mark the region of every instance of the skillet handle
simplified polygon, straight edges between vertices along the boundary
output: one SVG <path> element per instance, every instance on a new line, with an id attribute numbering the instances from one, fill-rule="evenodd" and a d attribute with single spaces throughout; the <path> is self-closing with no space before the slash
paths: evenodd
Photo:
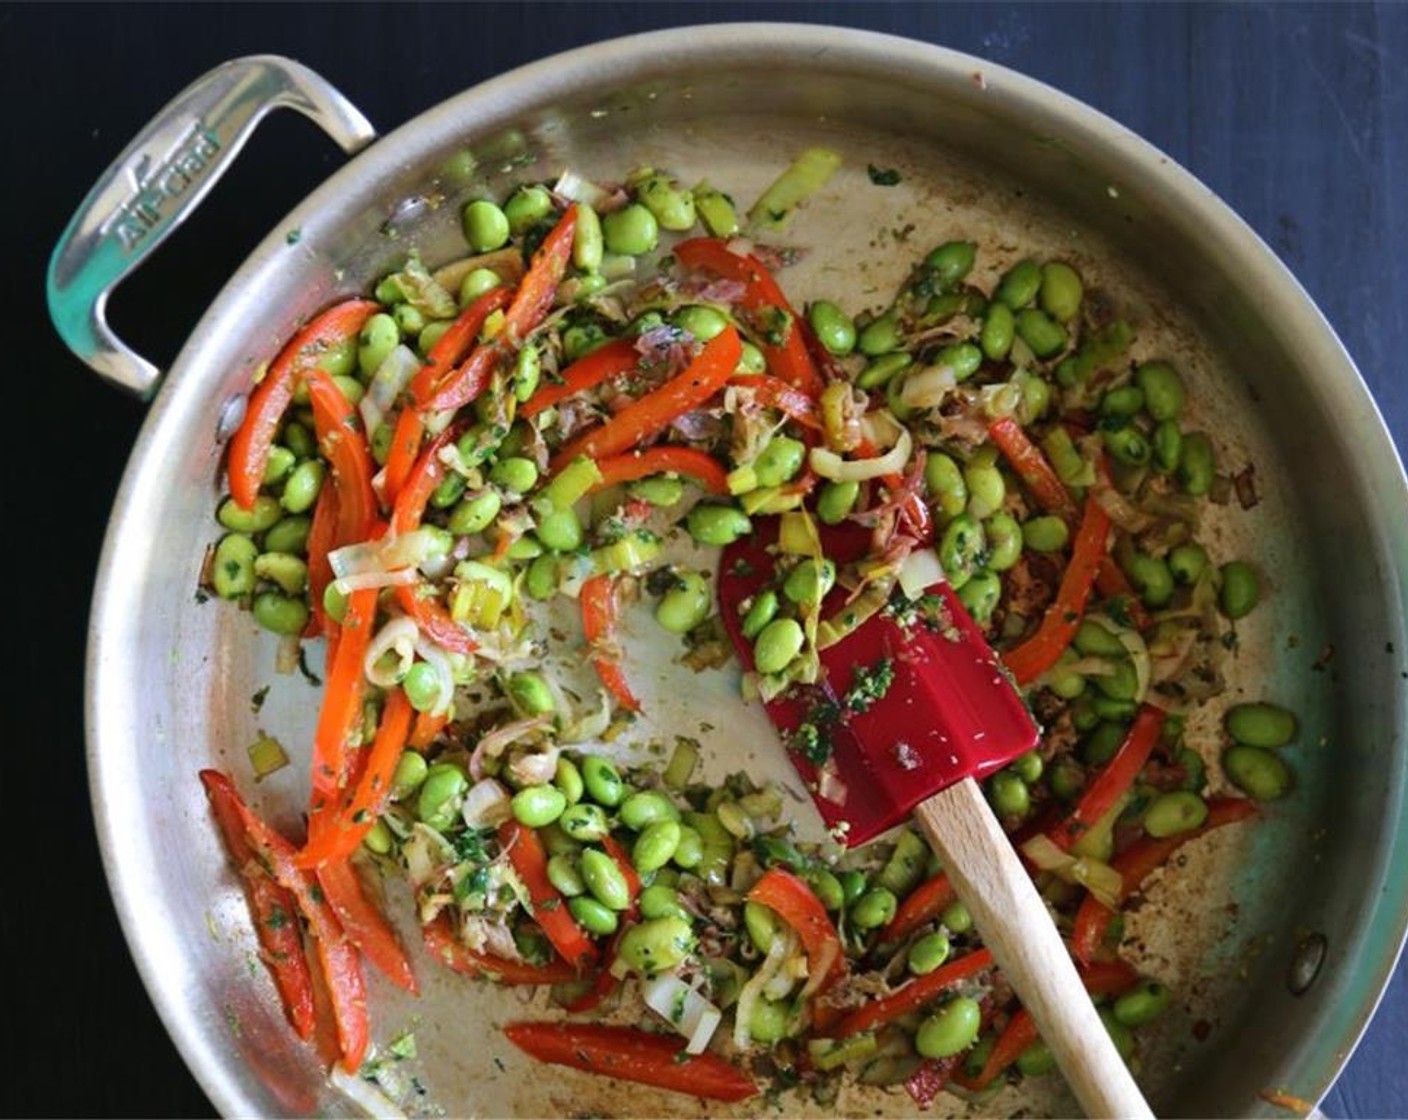
<path id="1" fill-rule="evenodd" d="M 364 116 L 328 82 L 300 63 L 274 55 L 257 55 L 229 61 L 202 76 L 166 105 L 106 170 L 67 226 L 49 262 L 47 296 L 51 319 L 67 346 L 102 377 L 142 397 L 153 394 L 162 376 L 161 370 L 120 341 L 106 321 L 106 304 L 111 291 L 182 223 L 226 170 L 260 121 L 274 108 L 292 108 L 316 122 L 350 156 L 376 139 L 376 132 Z"/>

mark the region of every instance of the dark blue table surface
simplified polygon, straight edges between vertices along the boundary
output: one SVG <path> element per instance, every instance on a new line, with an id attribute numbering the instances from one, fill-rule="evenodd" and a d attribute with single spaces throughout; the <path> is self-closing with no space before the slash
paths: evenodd
<path id="1" fill-rule="evenodd" d="M 45 581 L 46 594 L 11 594 L 21 622 L 9 643 L 33 643 L 5 679 L 11 738 L 0 797 L 11 845 L 9 898 L 0 912 L 12 1032 L 0 1109 L 4 1114 L 185 1115 L 210 1112 L 145 999 L 106 898 L 87 805 L 82 759 L 81 678 L 87 602 L 104 521 L 143 409 L 95 382 L 52 338 L 41 302 L 43 262 L 76 203 L 134 130 L 191 78 L 228 57 L 270 50 L 302 59 L 335 83 L 383 129 L 496 72 L 561 49 L 634 31 L 690 23 L 762 18 L 835 23 L 903 34 L 985 57 L 1033 75 L 1115 117 L 1183 163 L 1233 206 L 1282 256 L 1338 330 L 1377 398 L 1401 450 L 1408 432 L 1408 4 L 891 5 L 867 4 L 615 3 L 567 6 L 0 6 L 0 164 L 5 176 L 7 257 L 0 279 L 11 318 L 5 379 L 15 403 L 4 429 L 20 439 L 22 471 L 3 489 L 7 522 L 44 550 L 19 557 Z M 155 360 L 168 361 L 222 280 L 285 211 L 337 165 L 341 157 L 304 122 L 272 119 L 188 229 L 113 300 L 120 333 Z M 1401 965 L 1368 1035 L 1323 1106 L 1333 1117 L 1408 1116 L 1408 977 Z"/>

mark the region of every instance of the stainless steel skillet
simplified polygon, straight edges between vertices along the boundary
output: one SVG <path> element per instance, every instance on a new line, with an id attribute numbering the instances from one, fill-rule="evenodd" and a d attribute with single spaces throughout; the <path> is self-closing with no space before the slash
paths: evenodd
<path id="1" fill-rule="evenodd" d="M 1197 409 L 1227 463 L 1256 462 L 1263 503 L 1222 526 L 1227 550 L 1254 556 L 1271 579 L 1276 604 L 1241 631 L 1231 696 L 1277 696 L 1303 713 L 1305 729 L 1293 759 L 1300 788 L 1259 830 L 1196 850 L 1189 868 L 1154 895 L 1136 923 L 1148 965 L 1189 995 L 1144 1059 L 1144 1082 L 1162 1111 L 1203 1114 L 1270 1111 L 1256 1093 L 1277 1088 L 1316 1100 L 1348 1053 L 1391 969 L 1408 914 L 1408 839 L 1402 819 L 1405 774 L 1404 601 L 1408 578 L 1408 488 L 1370 399 L 1331 331 L 1268 249 L 1201 185 L 1128 132 L 1043 86 L 977 60 L 913 43 L 840 29 L 751 25 L 675 31 L 599 45 L 530 66 L 454 98 L 370 147 L 272 231 L 198 325 L 157 395 L 116 504 L 93 611 L 88 719 L 95 808 L 113 891 L 138 963 L 169 1028 L 213 1100 L 227 1114 L 320 1108 L 314 1064 L 290 1049 L 263 978 L 245 967 L 252 944 L 193 779 L 201 764 L 241 765 L 244 746 L 262 725 L 295 744 L 314 697 L 299 681 L 279 681 L 257 717 L 248 698 L 270 678 L 271 652 L 238 615 L 194 602 L 195 573 L 210 533 L 222 412 L 300 316 L 365 283 L 415 244 L 434 262 L 457 254 L 456 203 L 477 191 L 574 166 L 605 177 L 642 161 L 707 175 L 749 198 L 801 145 L 821 139 L 846 153 L 849 170 L 808 210 L 795 235 L 818 250 L 786 280 L 801 296 L 842 286 L 878 304 L 911 254 L 953 233 L 976 237 L 991 271 L 1025 251 L 1067 254 L 1138 314 L 1143 344 L 1172 354 L 1195 374 Z M 117 188 L 92 200 L 90 234 L 56 258 L 54 306 L 72 344 L 102 371 L 145 391 L 156 371 L 135 365 L 102 330 L 101 294 L 203 189 L 235 146 L 231 122 L 282 101 L 314 111 L 351 150 L 371 136 L 357 116 L 312 74 L 268 60 L 233 64 L 164 119 L 199 123 L 193 132 L 166 129 L 134 153 Z M 414 1007 L 376 993 L 383 1040 L 419 1019 L 419 1076 L 433 1102 L 450 1112 L 679 1111 L 681 1101 L 533 1075 L 497 1042 L 492 1025 L 509 1006 L 441 976 Z M 1287 988 L 1288 968 L 1321 943 L 1327 947 L 1317 980 L 1299 997 Z M 768 767 L 733 735 L 718 735 L 718 766 Z M 266 805 L 291 816 L 304 792 L 291 781 L 266 783 Z M 843 1098 L 843 1111 L 904 1110 L 905 1098 Z M 900 168 L 903 184 L 886 191 L 867 182 L 866 162 Z M 723 703 L 731 683 L 721 678 L 689 702 L 707 708 Z M 1035 1108 L 1069 1112 L 1069 1102 L 1046 1097 Z M 688 704 L 663 722 L 698 719 Z"/>

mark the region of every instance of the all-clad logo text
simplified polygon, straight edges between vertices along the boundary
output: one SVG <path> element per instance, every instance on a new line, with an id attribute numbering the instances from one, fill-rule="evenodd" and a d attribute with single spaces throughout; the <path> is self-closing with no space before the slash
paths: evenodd
<path id="1" fill-rule="evenodd" d="M 113 228 L 124 250 L 130 252 L 154 229 L 160 225 L 167 207 L 199 181 L 212 165 L 222 146 L 214 130 L 193 130 L 168 158 L 140 179 L 137 192 L 122 205 L 115 219 Z"/>

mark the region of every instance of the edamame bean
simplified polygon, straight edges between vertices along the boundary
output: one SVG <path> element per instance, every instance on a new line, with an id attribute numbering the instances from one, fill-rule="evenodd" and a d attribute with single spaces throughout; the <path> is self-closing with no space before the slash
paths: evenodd
<path id="1" fill-rule="evenodd" d="M 558 819 L 557 824 L 567 836 L 574 840 L 581 841 L 599 840 L 608 833 L 608 821 L 604 810 L 598 805 L 582 802 L 566 808 Z"/>
<path id="2" fill-rule="evenodd" d="M 1297 730 L 1296 717 L 1288 710 L 1266 702 L 1240 704 L 1228 709 L 1224 721 L 1227 731 L 1239 744 L 1267 748 L 1278 748 L 1284 746 L 1294 738 Z"/>
<path id="3" fill-rule="evenodd" d="M 678 188 L 666 175 L 656 173 L 645 177 L 635 185 L 636 196 L 653 214 L 661 228 L 672 231 L 687 231 L 694 226 L 696 218 L 694 198 L 690 191 Z"/>
<path id="4" fill-rule="evenodd" d="M 308 536 L 311 530 L 311 519 L 305 516 L 293 515 L 281 519 L 268 530 L 264 538 L 265 547 L 268 551 L 292 554 L 302 554 L 306 552 Z"/>
<path id="5" fill-rule="evenodd" d="M 428 356 L 438 341 L 448 330 L 452 322 L 448 320 L 438 320 L 427 323 L 417 337 L 416 348 L 423 357 Z M 362 387 L 358 381 L 358 389 L 355 396 L 351 393 L 344 393 L 354 405 L 361 401 Z"/>
<path id="6" fill-rule="evenodd" d="M 426 325 L 425 315 L 416 307 L 408 303 L 399 303 L 392 308 L 392 315 L 403 338 L 408 338 L 419 335 Z"/>
<path id="7" fill-rule="evenodd" d="M 684 484 L 681 479 L 667 475 L 655 475 L 635 481 L 629 485 L 628 491 L 631 496 L 657 507 L 670 507 L 681 501 L 684 495 Z"/>
<path id="8" fill-rule="evenodd" d="M 993 299 L 1004 304 L 1014 311 L 1025 308 L 1037 298 L 1041 286 L 1042 276 L 1040 267 L 1032 259 L 1024 259 L 1015 264 L 1002 278 L 994 294 Z"/>
<path id="9" fill-rule="evenodd" d="M 848 907 L 852 905 L 864 894 L 868 887 L 868 882 L 864 873 L 858 870 L 851 869 L 840 872 L 836 875 L 843 889 L 843 904 Z"/>
<path id="10" fill-rule="evenodd" d="M 450 471 L 433 490 L 429 499 L 432 507 L 439 509 L 446 509 L 454 506 L 463 494 L 466 488 L 466 480 L 462 475 Z"/>
<path id="11" fill-rule="evenodd" d="M 806 877 L 808 884 L 827 910 L 836 911 L 842 909 L 845 903 L 844 889 L 838 877 L 826 868 L 819 868 L 809 873 Z"/>
<path id="12" fill-rule="evenodd" d="M 969 997 L 960 996 L 948 1000 L 935 1013 L 924 1020 L 915 1036 L 915 1047 L 921 1056 L 932 1059 L 947 1058 L 962 1052 L 975 1042 L 981 1029 L 981 1009 L 977 1001 Z"/>
<path id="13" fill-rule="evenodd" d="M 907 965 L 910 972 L 916 975 L 926 975 L 941 966 L 947 959 L 951 950 L 950 940 L 946 932 L 940 930 L 924 936 L 914 942 L 909 951 Z"/>
<path id="14" fill-rule="evenodd" d="M 464 233 L 467 241 L 473 250 L 480 253 L 488 252 L 501 248 L 510 238 L 510 223 L 503 210 L 490 200 L 482 199 L 470 202 L 465 208 L 462 216 Z"/>
<path id="15" fill-rule="evenodd" d="M 866 892 L 851 908 L 850 917 L 852 923 L 856 928 L 864 930 L 877 929 L 886 925 L 894 918 L 898 905 L 898 901 L 894 893 L 883 887 L 875 887 Z"/>
<path id="16" fill-rule="evenodd" d="M 1064 801 L 1072 800 L 1080 793 L 1084 786 L 1084 770 L 1072 760 L 1062 759 L 1054 763 L 1049 772 L 1048 783 L 1054 795 Z"/>
<path id="17" fill-rule="evenodd" d="M 641 831 L 656 823 L 663 821 L 679 822 L 680 818 L 680 811 L 666 795 L 656 790 L 646 790 L 631 794 L 620 806 L 619 815 L 622 823 L 633 831 Z"/>
<path id="18" fill-rule="evenodd" d="M 466 307 L 481 296 L 502 285 L 502 279 L 496 271 L 486 267 L 478 267 L 467 273 L 461 282 L 459 293 L 459 302 L 462 307 Z"/>
<path id="19" fill-rule="evenodd" d="M 441 687 L 439 675 L 435 668 L 425 661 L 417 661 L 410 667 L 401 683 L 408 699 L 415 710 L 419 712 L 428 711 L 435 706 L 441 697 Z"/>
<path id="20" fill-rule="evenodd" d="M 1182 452 L 1183 435 L 1177 421 L 1167 420 L 1156 424 L 1151 437 L 1153 460 L 1158 469 L 1166 473 L 1175 471 L 1179 464 Z"/>
<path id="21" fill-rule="evenodd" d="M 537 536 L 542 545 L 554 552 L 568 552 L 576 550 L 582 544 L 583 532 L 581 524 L 572 508 L 552 510 L 540 516 L 537 527 Z"/>
<path id="22" fill-rule="evenodd" d="M 605 244 L 601 220 L 594 209 L 584 204 L 579 204 L 573 242 L 573 263 L 579 271 L 589 274 L 597 274 L 604 260 Z"/>
<path id="23" fill-rule="evenodd" d="M 720 547 L 730 544 L 751 531 L 751 523 L 747 515 L 735 507 L 710 504 L 698 504 L 691 509 L 686 520 L 687 529 L 693 539 L 701 544 Z"/>
<path id="24" fill-rule="evenodd" d="M 524 589 L 530 597 L 538 601 L 545 601 L 555 595 L 558 585 L 558 561 L 554 555 L 540 555 L 529 564 L 524 580 Z"/>
<path id="25" fill-rule="evenodd" d="M 796 619 L 782 618 L 771 621 L 763 628 L 754 642 L 753 653 L 757 671 L 764 674 L 774 674 L 782 672 L 801 651 L 806 637 Z"/>
<path id="26" fill-rule="evenodd" d="M 1041 271 L 1041 282 L 1039 292 L 1039 304 L 1046 313 L 1062 323 L 1069 322 L 1078 313 L 1083 296 L 1083 284 L 1078 272 L 1067 263 L 1059 261 L 1051 261 L 1044 265 Z"/>
<path id="27" fill-rule="evenodd" d="M 1222 757 L 1223 768 L 1231 782 L 1254 799 L 1260 801 L 1278 800 L 1290 792 L 1292 782 L 1290 772 L 1279 756 L 1270 750 L 1255 746 L 1237 745 L 1227 750 Z"/>
<path id="28" fill-rule="evenodd" d="M 859 498 L 860 484 L 856 480 L 855 481 L 829 482 L 823 485 L 817 499 L 816 512 L 819 520 L 828 525 L 837 525 L 846 519 L 854 508 Z"/>
<path id="29" fill-rule="evenodd" d="M 254 619 L 264 628 L 274 633 L 286 636 L 300 635 L 308 623 L 309 613 L 307 605 L 301 598 L 295 599 L 270 591 L 255 594 L 251 608 Z"/>
<path id="30" fill-rule="evenodd" d="M 1069 528 L 1063 519 L 1055 515 L 1043 515 L 1031 519 L 1021 525 L 1023 546 L 1037 552 L 1054 552 L 1063 549 L 1069 540 Z"/>
<path id="31" fill-rule="evenodd" d="M 496 485 L 515 494 L 525 494 L 537 484 L 539 472 L 534 461 L 525 457 L 514 456 L 499 460 L 490 471 L 490 481 Z"/>
<path id="32" fill-rule="evenodd" d="M 1125 657 L 1113 663 L 1113 671 L 1093 676 L 1091 681 L 1103 695 L 1117 701 L 1133 701 L 1138 691 L 1138 675 L 1131 658 Z"/>
<path id="33" fill-rule="evenodd" d="M 1176 421 L 1181 415 L 1185 402 L 1186 392 L 1181 378 L 1169 364 L 1161 361 L 1151 361 L 1138 366 L 1134 375 L 1135 384 L 1143 391 L 1149 415 L 1157 421 Z"/>
<path id="34" fill-rule="evenodd" d="M 605 906 L 615 911 L 625 910 L 630 904 L 630 889 L 624 874 L 610 855 L 596 848 L 586 848 L 581 852 L 580 869 L 584 882 L 589 892 Z"/>
<path id="35" fill-rule="evenodd" d="M 429 827 L 442 831 L 449 827 L 456 819 L 465 793 L 469 786 L 466 776 L 458 766 L 448 763 L 439 763 L 430 767 L 420 788 L 417 809 L 418 818 Z"/>
<path id="36" fill-rule="evenodd" d="M 938 556 L 951 585 L 959 591 L 978 569 L 983 555 L 986 550 L 986 537 L 982 524 L 970 513 L 960 513 L 947 526 L 941 539 Z"/>
<path id="37" fill-rule="evenodd" d="M 385 855 L 391 852 L 394 845 L 394 837 L 383 821 L 377 819 L 363 838 L 362 843 L 368 850 L 378 855 Z"/>
<path id="38" fill-rule="evenodd" d="M 927 457 L 925 465 L 925 478 L 927 490 L 943 517 L 951 519 L 964 512 L 969 500 L 968 489 L 961 469 L 952 457 L 942 452 L 933 452 Z"/>
<path id="39" fill-rule="evenodd" d="M 1138 429 L 1133 426 L 1114 430 L 1108 430 L 1102 433 L 1103 445 L 1115 459 L 1121 463 L 1136 467 L 1146 465 L 1151 457 L 1151 449 L 1148 441 Z"/>
<path id="40" fill-rule="evenodd" d="M 913 363 L 913 356 L 900 350 L 879 357 L 869 363 L 856 379 L 856 385 L 863 390 L 870 391 L 884 387 L 899 374 L 909 368 Z"/>
<path id="41" fill-rule="evenodd" d="M 552 692 L 542 674 L 535 671 L 521 671 L 510 676 L 505 685 L 505 691 L 509 699 L 520 712 L 529 717 L 552 713 L 556 707 Z"/>
<path id="42" fill-rule="evenodd" d="M 344 621 L 347 607 L 347 597 L 338 587 L 336 581 L 328 584 L 323 597 L 323 605 L 325 613 L 336 622 L 340 624 Z"/>
<path id="43" fill-rule="evenodd" d="M 1210 440 L 1201 431 L 1183 434 L 1179 459 L 1176 470 L 1176 477 L 1184 492 L 1195 497 L 1205 496 L 1211 487 L 1215 474 L 1215 456 Z"/>
<path id="44" fill-rule="evenodd" d="M 688 922 L 689 913 L 679 901 L 678 893 L 671 887 L 656 883 L 643 889 L 637 901 L 642 917 L 648 920 L 666 917 L 675 917 Z"/>
<path id="45" fill-rule="evenodd" d="M 658 223 L 656 217 L 645 206 L 635 203 L 603 216 L 601 221 L 605 247 L 611 253 L 626 256 L 638 256 L 654 251 L 658 242 Z"/>
<path id="46" fill-rule="evenodd" d="M 875 319 L 860 331 L 857 341 L 857 345 L 861 353 L 869 357 L 877 357 L 900 349 L 902 343 L 897 318 L 891 313 Z"/>
<path id="47" fill-rule="evenodd" d="M 754 461 L 754 469 L 758 484 L 762 487 L 776 487 L 793 478 L 801 468 L 806 458 L 806 446 L 799 441 L 785 436 L 777 436 L 770 441 Z"/>
<path id="48" fill-rule="evenodd" d="M 1165 560 L 1142 553 L 1134 553 L 1127 557 L 1122 567 L 1145 604 L 1154 610 L 1166 606 L 1172 597 L 1174 586 L 1173 576 Z"/>
<path id="49" fill-rule="evenodd" d="M 522 788 L 511 800 L 511 808 L 515 819 L 526 826 L 536 828 L 543 827 L 559 818 L 567 806 L 567 799 L 561 790 L 551 785 L 535 785 Z"/>
<path id="50" fill-rule="evenodd" d="M 274 444 L 269 451 L 262 482 L 265 486 L 277 484 L 293 469 L 297 461 L 296 456 L 286 448 Z"/>
<path id="51" fill-rule="evenodd" d="M 1134 988 L 1117 999 L 1112 1008 L 1113 1017 L 1121 1024 L 1127 1027 L 1136 1027 L 1151 1021 L 1161 1015 L 1168 1007 L 1171 997 L 1169 989 L 1161 983 L 1151 980 L 1141 980 Z"/>
<path id="52" fill-rule="evenodd" d="M 926 256 L 925 265 L 938 288 L 948 288 L 962 281 L 972 269 L 976 258 L 976 245 L 970 241 L 952 240 L 939 245 Z"/>
<path id="53" fill-rule="evenodd" d="M 749 1035 L 752 1040 L 765 1045 L 775 1044 L 786 1037 L 789 1023 L 789 1010 L 786 1001 L 776 1001 L 763 998 L 755 1002 L 748 1024 Z"/>
<path id="54" fill-rule="evenodd" d="M 615 933 L 619 924 L 619 919 L 614 911 L 593 898 L 582 896 L 570 898 L 567 905 L 572 917 L 589 933 L 599 936 L 608 936 Z"/>
<path id="55" fill-rule="evenodd" d="M 744 925 L 750 939 L 759 952 L 767 954 L 778 931 L 778 919 L 770 908 L 755 902 L 749 901 L 744 904 Z"/>
<path id="56" fill-rule="evenodd" d="M 692 630 L 708 618 L 712 605 L 710 590 L 703 576 L 695 572 L 676 573 L 672 586 L 662 597 L 656 608 L 655 617 L 661 627 L 669 632 L 683 634 Z"/>
<path id="57" fill-rule="evenodd" d="M 1169 554 L 1167 562 L 1170 572 L 1178 583 L 1188 585 L 1196 583 L 1205 570 L 1208 560 L 1206 550 L 1196 544 L 1185 544 L 1172 549 Z"/>
<path id="58" fill-rule="evenodd" d="M 1145 406 L 1145 395 L 1141 389 L 1133 385 L 1125 385 L 1106 392 L 1100 401 L 1100 412 L 1102 416 L 1115 418 L 1121 420 L 1127 420 L 1137 415 Z"/>
<path id="59" fill-rule="evenodd" d="M 1016 758 L 1010 765 L 1010 769 L 1026 782 L 1030 784 L 1039 780 L 1043 773 L 1045 768 L 1042 758 L 1034 750 Z"/>
<path id="60" fill-rule="evenodd" d="M 255 499 L 250 509 L 246 510 L 241 507 L 231 498 L 227 498 L 217 509 L 217 519 L 222 526 L 233 531 L 246 534 L 258 533 L 267 530 L 280 519 L 282 512 L 278 499 L 265 495 L 259 495 Z"/>
<path id="61" fill-rule="evenodd" d="M 1077 651 L 1084 655 L 1112 658 L 1125 656 L 1127 652 L 1117 636 L 1105 626 L 1090 617 L 1081 622 L 1072 641 Z"/>
<path id="62" fill-rule="evenodd" d="M 323 462 L 316 460 L 308 460 L 299 464 L 290 475 L 286 483 L 280 500 L 284 510 L 294 514 L 306 512 L 313 506 L 321 489 L 325 474 Z"/>
<path id="63" fill-rule="evenodd" d="M 1018 1069 L 1024 1077 L 1035 1077 L 1047 1075 L 1056 1069 L 1056 1061 L 1048 1045 L 1042 1039 L 1038 1039 L 1026 1048 L 1018 1057 L 1016 1064 Z"/>
<path id="64" fill-rule="evenodd" d="M 472 535 L 482 532 L 495 520 L 502 508 L 502 499 L 495 490 L 484 490 L 458 503 L 451 512 L 447 520 L 447 529 L 456 536 Z"/>
<path id="65" fill-rule="evenodd" d="M 1252 566 L 1240 561 L 1230 561 L 1220 568 L 1221 582 L 1219 593 L 1219 606 L 1225 616 L 1234 621 L 1245 617 L 1258 604 L 1260 592 L 1258 576 Z"/>
<path id="66" fill-rule="evenodd" d="M 701 305 L 688 305 L 675 312 L 671 318 L 673 325 L 685 331 L 701 342 L 707 342 L 722 333 L 729 325 L 729 320 L 724 314 L 712 307 Z"/>
<path id="67" fill-rule="evenodd" d="M 936 355 L 933 362 L 934 367 L 949 369 L 957 382 L 966 381 L 981 367 L 983 352 L 976 346 L 970 343 L 958 343 L 943 347 Z"/>
<path id="68" fill-rule="evenodd" d="M 822 601 L 835 584 L 836 572 L 834 561 L 823 559 L 819 562 L 812 558 L 804 558 L 788 574 L 783 584 L 784 595 L 792 602 L 802 606 Z"/>
<path id="69" fill-rule="evenodd" d="M 290 420 L 285 426 L 279 441 L 294 454 L 300 460 L 310 458 L 317 452 L 316 440 L 308 428 L 296 421 Z"/>
<path id="70" fill-rule="evenodd" d="M 1133 699 L 1116 698 L 1108 695 L 1093 695 L 1088 698 L 1091 712 L 1097 719 L 1121 722 L 1127 722 L 1133 718 L 1137 711 L 1137 706 Z M 1129 662 L 1125 662 L 1119 669 L 1119 674 L 1128 683 L 1136 678 Z M 1135 684 L 1127 683 L 1121 689 L 1132 694 L 1136 689 Z"/>
<path id="71" fill-rule="evenodd" d="M 773 590 L 764 590 L 756 596 L 744 616 L 741 626 L 741 631 L 744 637 L 752 642 L 761 631 L 776 615 L 779 605 L 778 595 Z"/>
<path id="72" fill-rule="evenodd" d="M 429 767 L 423 755 L 413 750 L 406 750 L 398 761 L 392 780 L 392 796 L 396 801 L 404 800 L 419 789 L 427 776 Z"/>
<path id="73" fill-rule="evenodd" d="M 601 325 L 595 322 L 573 324 L 562 333 L 562 343 L 564 356 L 569 363 L 578 360 L 609 342 L 609 337 Z M 490 400 L 485 397 L 480 400 Z"/>
<path id="74" fill-rule="evenodd" d="M 761 350 L 751 342 L 743 341 L 740 356 L 736 369 L 737 373 L 749 375 L 766 373 L 767 367 L 767 359 Z"/>
<path id="75" fill-rule="evenodd" d="M 582 798 L 586 789 L 579 769 L 572 760 L 564 755 L 560 755 L 556 764 L 553 783 L 562 793 L 567 805 L 576 805 Z"/>
<path id="76" fill-rule="evenodd" d="M 987 625 L 1000 600 L 1002 588 L 1000 577 L 992 572 L 983 569 L 974 572 L 957 592 L 958 598 L 975 622 L 982 626 Z"/>
<path id="77" fill-rule="evenodd" d="M 1020 557 L 1023 542 L 1022 529 L 1010 515 L 1000 510 L 988 518 L 984 527 L 987 541 L 988 553 L 986 568 L 991 572 L 1000 572 L 1008 570 L 1014 566 Z"/>
<path id="78" fill-rule="evenodd" d="M 962 472 L 968 494 L 967 511 L 974 517 L 982 520 L 991 516 L 1001 507 L 1006 495 L 1004 479 L 999 469 L 989 464 L 970 462 Z"/>
<path id="79" fill-rule="evenodd" d="M 968 909 L 960 902 L 955 902 L 945 909 L 940 917 L 941 924 L 954 934 L 963 933 L 972 928 L 973 921 Z"/>
<path id="80" fill-rule="evenodd" d="M 618 947 L 618 954 L 627 966 L 648 976 L 674 968 L 681 963 L 693 948 L 694 936 L 689 922 L 677 916 L 666 916 L 645 921 L 628 930 L 623 936 Z"/>
<path id="81" fill-rule="evenodd" d="M 581 769 L 586 792 L 597 804 L 610 808 L 620 805 L 626 796 L 626 787 L 615 767 L 610 761 L 599 756 L 589 755 L 582 762 Z"/>
<path id="82" fill-rule="evenodd" d="M 258 550 L 252 539 L 243 533 L 230 533 L 221 539 L 215 550 L 211 571 L 212 586 L 219 597 L 228 600 L 239 599 L 253 592 L 257 581 L 255 568 Z"/>
<path id="83" fill-rule="evenodd" d="M 536 223 L 546 218 L 552 213 L 553 205 L 551 195 L 545 187 L 536 184 L 520 186 L 510 197 L 505 204 L 503 212 L 511 232 L 515 236 L 520 235 Z M 579 207 L 578 216 L 579 223 L 581 213 L 586 207 Z"/>
<path id="84" fill-rule="evenodd" d="M 1163 838 L 1191 831 L 1201 826 L 1208 816 L 1208 805 L 1195 793 L 1185 789 L 1161 794 L 1152 801 L 1145 812 L 1143 820 L 1145 829 L 1152 837 Z"/>
<path id="85" fill-rule="evenodd" d="M 560 893 L 569 898 L 573 898 L 585 894 L 586 886 L 578 868 L 572 857 L 564 852 L 552 855 L 548 860 L 546 870 L 549 881 Z"/>
<path id="86" fill-rule="evenodd" d="M 1026 782 L 1016 774 L 1008 770 L 1002 770 L 993 775 L 988 784 L 988 793 L 994 809 L 1000 816 L 1020 818 L 1025 816 L 1030 809 L 1030 792 Z"/>
<path id="87" fill-rule="evenodd" d="M 808 320 L 818 339 L 829 352 L 836 355 L 849 354 L 855 347 L 857 339 L 856 329 L 853 322 L 837 304 L 825 300 L 813 302 L 807 309 Z"/>
<path id="88" fill-rule="evenodd" d="M 698 832 L 689 826 L 681 824 L 680 829 L 680 838 L 671 859 L 674 864 L 683 869 L 693 869 L 699 865 L 704 855 L 702 838 Z"/>
<path id="89" fill-rule="evenodd" d="M 979 338 L 979 342 L 983 353 L 989 360 L 998 361 L 1005 359 L 1010 351 L 1016 330 L 1016 319 L 1012 309 L 1007 304 L 1000 302 L 993 302 L 988 307 L 983 320 Z"/>
<path id="90" fill-rule="evenodd" d="M 270 551 L 259 555 L 254 562 L 255 573 L 258 577 L 278 584 L 284 592 L 290 595 L 301 595 L 307 587 L 308 568 L 306 562 L 300 558 L 291 554 Z"/>
<path id="91" fill-rule="evenodd" d="M 368 318 L 359 335 L 359 344 L 357 354 L 358 365 L 363 375 L 369 378 L 374 374 L 400 342 L 400 331 L 394 318 L 382 311 Z"/>

